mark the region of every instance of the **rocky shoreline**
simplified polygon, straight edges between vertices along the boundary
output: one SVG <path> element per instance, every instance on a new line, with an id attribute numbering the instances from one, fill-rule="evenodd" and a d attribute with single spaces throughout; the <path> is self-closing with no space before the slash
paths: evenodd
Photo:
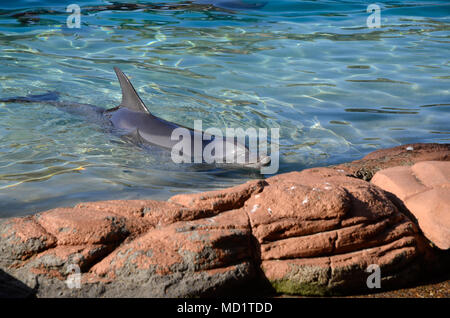
<path id="1" fill-rule="evenodd" d="M 30 216 L 0 220 L 0 297 L 212 297 L 222 295 L 274 295 L 281 294 L 315 296 L 370 294 L 375 292 L 394 291 L 446 273 L 450 264 L 450 144 L 411 144 L 373 152 L 360 160 L 331 167 L 316 168 L 282 174 L 262 180 L 255 180 L 224 190 L 174 196 L 167 201 L 144 200 L 89 202 L 66 208 L 58 208 Z M 381 288 L 368 288 L 371 265 L 379 270 Z"/>

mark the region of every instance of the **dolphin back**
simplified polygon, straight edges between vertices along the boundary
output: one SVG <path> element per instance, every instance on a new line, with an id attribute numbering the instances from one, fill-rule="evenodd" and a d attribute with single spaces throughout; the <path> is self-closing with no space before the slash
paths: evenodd
<path id="1" fill-rule="evenodd" d="M 118 67 L 113 67 L 116 74 L 120 84 L 122 92 L 122 99 L 121 103 L 118 107 L 125 107 L 133 111 L 145 113 L 150 115 L 150 113 L 132 85 L 130 81 L 127 77 Z"/>

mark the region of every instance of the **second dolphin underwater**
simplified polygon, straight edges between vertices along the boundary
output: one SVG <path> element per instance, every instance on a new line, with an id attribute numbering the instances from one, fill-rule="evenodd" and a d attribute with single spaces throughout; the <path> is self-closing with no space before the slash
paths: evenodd
<path id="1" fill-rule="evenodd" d="M 256 169 L 270 165 L 271 161 L 270 156 L 262 155 L 261 157 L 250 154 L 248 147 L 236 138 L 219 138 L 215 136 L 164 120 L 152 114 L 141 99 L 125 74 L 119 68 L 114 67 L 122 92 L 122 100 L 119 106 L 108 109 L 86 104 L 74 103 L 67 103 L 58 101 L 58 94 L 52 93 L 0 100 L 0 102 L 40 102 L 52 104 L 71 112 L 65 105 L 73 106 L 74 112 L 86 114 L 109 124 L 124 137 L 138 145 L 152 145 L 171 150 L 181 142 L 172 137 L 174 130 L 181 128 L 185 133 L 182 140 L 187 137 L 187 147 L 183 147 L 182 156 L 185 162 L 205 163 L 204 152 L 205 148 L 214 149 L 216 159 L 223 167 L 242 167 Z M 201 150 L 193 147 L 198 145 L 200 140 Z M 229 164 L 226 158 L 235 158 Z"/>

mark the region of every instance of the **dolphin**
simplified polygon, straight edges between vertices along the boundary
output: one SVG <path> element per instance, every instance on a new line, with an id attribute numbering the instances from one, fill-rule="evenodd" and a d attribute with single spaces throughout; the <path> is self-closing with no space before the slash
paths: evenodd
<path id="1" fill-rule="evenodd" d="M 205 148 L 214 149 L 214 159 L 221 164 L 226 164 L 228 156 L 234 160 L 229 160 L 231 165 L 239 165 L 250 168 L 259 168 L 270 164 L 270 157 L 266 156 L 251 158 L 249 149 L 235 138 L 221 138 L 174 123 L 167 121 L 152 114 L 137 93 L 127 76 L 118 68 L 114 66 L 114 70 L 119 81 L 122 92 L 122 100 L 119 106 L 104 111 L 102 115 L 109 120 L 113 127 L 122 131 L 138 144 L 146 144 L 158 146 L 173 151 L 176 146 L 180 144 L 180 139 L 174 138 L 174 133 L 178 131 L 185 133 L 182 140 L 185 146 L 181 149 L 184 162 L 205 162 Z M 195 146 L 197 142 L 198 147 Z"/>
<path id="2" fill-rule="evenodd" d="M 118 67 L 114 67 L 122 92 L 122 100 L 118 106 L 108 109 L 87 104 L 75 103 L 70 103 L 71 108 L 70 112 L 87 115 L 92 118 L 99 119 L 113 127 L 116 133 L 125 139 L 130 141 L 139 146 L 156 146 L 178 153 L 181 162 L 200 163 L 214 163 L 220 166 L 229 167 L 241 167 L 255 169 L 267 166 L 271 163 L 271 157 L 265 155 L 251 156 L 249 148 L 235 137 L 229 138 L 207 134 L 203 132 L 171 122 L 167 121 L 152 114 L 139 96 L 128 78 Z M 49 103 L 67 110 L 67 103 L 57 101 L 58 94 L 52 92 L 47 94 L 13 98 L 0 100 L 0 102 L 40 102 Z M 207 149 L 215 151 L 207 152 L 213 155 L 214 162 L 211 162 L 211 158 L 205 158 L 205 153 Z M 181 140 L 175 137 L 179 131 L 178 137 L 184 136 Z M 230 157 L 234 160 L 226 160 Z"/>

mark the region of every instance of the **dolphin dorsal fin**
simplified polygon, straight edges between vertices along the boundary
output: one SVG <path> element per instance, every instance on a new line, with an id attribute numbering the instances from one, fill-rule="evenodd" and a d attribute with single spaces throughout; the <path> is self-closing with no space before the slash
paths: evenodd
<path id="1" fill-rule="evenodd" d="M 141 112 L 145 113 L 150 114 L 147 108 L 141 99 L 138 95 L 136 91 L 127 77 L 118 67 L 113 67 L 116 74 L 120 84 L 122 92 L 122 101 L 119 107 L 125 107 L 129 109 L 137 112 Z"/>

